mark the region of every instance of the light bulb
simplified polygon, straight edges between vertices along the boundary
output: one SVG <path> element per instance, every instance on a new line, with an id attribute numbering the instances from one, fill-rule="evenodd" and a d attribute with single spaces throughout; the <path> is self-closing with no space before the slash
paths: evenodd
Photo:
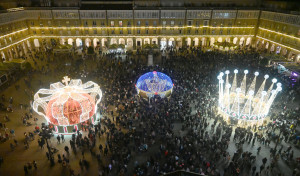
<path id="1" fill-rule="evenodd" d="M 269 75 L 265 75 L 264 78 L 267 79 L 269 78 Z"/>
<path id="2" fill-rule="evenodd" d="M 248 74 L 248 70 L 244 70 L 244 74 Z"/>
<path id="3" fill-rule="evenodd" d="M 237 68 L 236 70 L 235 68 L 234 73 L 237 74 L 238 72 Z"/>
<path id="4" fill-rule="evenodd" d="M 256 72 L 254 73 L 256 77 L 257 76 L 259 75 L 259 72 Z"/>
<path id="5" fill-rule="evenodd" d="M 271 82 L 276 83 L 277 81 L 277 79 L 275 78 L 271 80 L 273 81 Z"/>
<path id="6" fill-rule="evenodd" d="M 226 70 L 225 73 L 226 74 L 228 75 L 230 72 L 229 70 Z"/>

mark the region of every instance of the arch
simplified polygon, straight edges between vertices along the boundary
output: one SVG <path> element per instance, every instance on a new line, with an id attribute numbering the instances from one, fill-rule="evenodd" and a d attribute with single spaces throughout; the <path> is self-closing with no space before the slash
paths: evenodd
<path id="1" fill-rule="evenodd" d="M 158 44 L 158 39 L 156 38 L 152 38 L 152 44 Z"/>
<path id="2" fill-rule="evenodd" d="M 251 43 L 251 37 L 248 37 L 246 41 L 246 46 L 250 45 Z"/>
<path id="3" fill-rule="evenodd" d="M 86 37 L 85 42 L 86 47 L 92 46 L 92 42 L 91 39 L 87 38 Z"/>
<path id="4" fill-rule="evenodd" d="M 265 48 L 268 49 L 269 47 L 269 42 L 266 42 Z"/>
<path id="5" fill-rule="evenodd" d="M 186 44 L 187 46 L 191 46 L 191 38 L 186 38 Z"/>
<path id="6" fill-rule="evenodd" d="M 6 57 L 4 52 L 2 50 L 1 53 L 1 57 L 2 61 L 6 61 Z"/>
<path id="7" fill-rule="evenodd" d="M 108 42 L 109 41 L 105 38 L 103 38 L 101 39 L 102 47 L 103 47 L 107 46 Z"/>
<path id="8" fill-rule="evenodd" d="M 240 40 L 239 45 L 240 45 L 244 46 L 245 38 L 243 36 Z"/>
<path id="9" fill-rule="evenodd" d="M 210 38 L 210 43 L 211 47 L 213 44 L 214 46 L 215 38 Z"/>
<path id="10" fill-rule="evenodd" d="M 68 44 L 73 46 L 73 39 L 71 38 L 69 38 L 67 44 L 68 42 Z"/>
<path id="11" fill-rule="evenodd" d="M 225 38 L 225 41 L 229 43 L 230 43 L 230 38 L 228 37 L 229 38 Z"/>
<path id="12" fill-rule="evenodd" d="M 127 46 L 129 47 L 133 47 L 133 39 L 132 38 L 128 38 L 127 41 Z"/>
<path id="13" fill-rule="evenodd" d="M 77 47 L 81 47 L 82 45 L 82 40 L 79 38 L 77 38 L 76 41 L 76 45 Z"/>
<path id="14" fill-rule="evenodd" d="M 221 43 L 223 41 L 222 37 L 219 37 L 217 41 Z"/>
<path id="15" fill-rule="evenodd" d="M 176 46 L 178 47 L 182 47 L 182 37 L 181 39 L 180 37 L 176 39 Z"/>
<path id="16" fill-rule="evenodd" d="M 65 45 L 66 42 L 64 38 L 62 38 L 61 37 L 60 42 L 61 45 Z"/>
<path id="17" fill-rule="evenodd" d="M 236 36 L 233 40 L 233 44 L 237 44 L 238 38 Z"/>
<path id="18" fill-rule="evenodd" d="M 38 39 L 34 39 L 34 46 L 36 47 L 40 47 L 40 44 Z"/>
<path id="19" fill-rule="evenodd" d="M 100 46 L 100 42 L 98 38 L 94 38 L 93 41 L 93 45 L 95 48 L 99 46 Z"/>
<path id="20" fill-rule="evenodd" d="M 111 38 L 110 45 L 115 44 L 117 44 L 117 39 L 115 38 Z"/>
<path id="21" fill-rule="evenodd" d="M 275 44 L 272 44 L 270 50 L 272 53 L 275 49 Z"/>
<path id="22" fill-rule="evenodd" d="M 119 40 L 119 44 L 121 44 L 125 45 L 126 43 L 125 44 L 125 39 L 124 38 L 120 38 Z"/>
<path id="23" fill-rule="evenodd" d="M 28 48 L 31 48 L 31 44 L 30 44 L 29 40 L 27 40 L 27 44 Z"/>
<path id="24" fill-rule="evenodd" d="M 287 49 L 285 48 L 283 48 L 283 52 L 282 53 L 284 57 L 287 53 Z"/>
<path id="25" fill-rule="evenodd" d="M 149 38 L 145 38 L 144 40 L 144 44 L 150 44 L 150 39 Z"/>
<path id="26" fill-rule="evenodd" d="M 136 46 L 138 47 L 142 47 L 142 39 L 141 38 L 137 38 L 136 41 Z"/>
<path id="27" fill-rule="evenodd" d="M 170 46 L 174 47 L 175 45 L 175 39 L 174 38 L 170 38 L 168 41 L 168 46 Z"/>
<path id="28" fill-rule="evenodd" d="M 199 39 L 198 38 L 194 38 L 193 41 L 193 46 L 198 46 L 199 44 Z"/>
<path id="29" fill-rule="evenodd" d="M 167 39 L 166 38 L 162 38 L 160 42 L 160 49 L 164 49 L 166 47 L 167 43 Z"/>
<path id="30" fill-rule="evenodd" d="M 279 54 L 281 51 L 281 46 L 277 46 L 276 49 L 276 54 Z"/>

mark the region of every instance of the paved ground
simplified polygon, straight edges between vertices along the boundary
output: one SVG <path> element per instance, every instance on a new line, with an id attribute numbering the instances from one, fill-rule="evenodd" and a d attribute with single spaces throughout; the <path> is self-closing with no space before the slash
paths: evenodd
<path id="1" fill-rule="evenodd" d="M 34 129 L 34 125 L 27 127 L 22 125 L 21 117 L 26 111 L 20 108 L 19 104 L 29 104 L 30 99 L 28 95 L 30 91 L 28 91 L 23 79 L 21 79 L 1 93 L 8 97 L 12 96 L 14 99 L 14 112 L 8 114 L 11 120 L 6 123 L 7 129 L 15 129 L 16 133 L 15 139 L 20 142 L 14 151 L 11 151 L 9 144 L 13 142 L 13 138 L 6 142 L 0 144 L 0 156 L 4 156 L 4 162 L 0 168 L 0 176 L 15 176 L 24 175 L 23 167 L 25 163 L 35 160 L 38 165 L 38 169 L 30 171 L 30 175 L 65 175 L 69 171 L 57 163 L 53 167 L 49 167 L 50 163 L 46 157 L 46 149 L 39 149 L 37 141 L 38 136 L 35 136 L 35 140 L 30 143 L 30 148 L 26 150 L 23 144 L 24 137 L 23 133 L 33 131 Z M 50 83 L 60 81 L 65 74 L 62 72 L 71 73 L 71 66 L 61 66 L 66 62 L 63 60 L 57 60 L 60 66 L 52 65 L 52 66 L 56 71 L 46 75 L 40 74 L 35 74 L 30 78 L 33 82 L 31 91 L 34 92 L 43 87 L 48 88 Z M 89 170 L 81 171 L 82 175 L 96 175 L 97 173 L 98 167 L 96 159 L 93 157 L 86 151 L 85 157 L 91 162 L 91 166 Z M 75 173 L 79 173 L 80 169 L 78 161 L 82 157 L 80 153 L 70 155 L 70 165 L 75 171 Z M 256 165 L 258 169 L 262 163 L 261 159 L 270 156 L 270 147 L 263 146 L 259 156 L 257 158 Z M 63 149 L 64 145 L 69 145 L 69 138 L 67 135 L 65 143 L 57 144 L 56 136 L 50 140 L 50 145 L 58 148 L 60 154 L 66 154 Z M 275 170 L 274 175 L 277 170 L 283 171 L 285 176 L 290 176 L 292 172 L 288 165 L 280 159 L 278 166 Z M 138 153 L 133 154 L 137 161 L 144 162 L 145 160 L 144 156 L 151 156 L 158 148 L 158 146 L 153 146 L 146 154 L 142 155 Z M 251 146 L 253 145 L 244 144 L 243 149 L 256 153 L 257 145 Z M 86 69 L 94 69 L 96 66 L 92 60 L 87 60 Z M 231 142 L 228 150 L 232 156 L 236 149 L 235 143 Z M 35 113 L 34 116 L 38 118 L 37 124 L 39 125 L 46 121 Z M 181 126 L 177 121 L 174 125 L 174 132 L 178 133 Z M 294 156 L 300 156 L 299 149 L 294 149 Z M 3 117 L 6 112 L 0 112 L 0 121 L 4 122 Z M 224 164 L 220 162 L 219 167 L 221 173 L 223 173 L 222 169 Z M 100 141 L 103 145 L 104 143 L 105 136 L 102 136 Z M 20 86 L 19 90 L 14 89 L 16 84 Z M 156 58 L 153 62 L 159 63 L 160 59 Z M 290 145 L 283 142 L 285 149 Z M 90 80 L 97 82 L 97 78 L 93 78 Z M 0 133 L 4 134 L 4 129 L 0 129 Z M 274 142 L 271 142 L 270 146 L 275 146 Z M 251 175 L 248 173 L 244 173 L 241 175 Z M 96 146 L 100 145 L 98 139 Z M 33 119 L 29 120 L 34 124 Z M 133 165 L 132 161 L 129 166 L 129 167 Z M 144 57 L 142 61 L 147 61 Z M 43 64 L 39 63 L 39 67 Z M 207 131 L 211 131 L 209 127 Z M 83 80 L 84 83 L 87 80 Z M 267 166 L 270 161 L 269 159 Z"/>

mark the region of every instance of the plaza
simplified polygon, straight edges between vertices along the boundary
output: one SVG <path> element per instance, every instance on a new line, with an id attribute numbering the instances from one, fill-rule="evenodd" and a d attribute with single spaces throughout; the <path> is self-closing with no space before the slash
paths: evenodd
<path id="1" fill-rule="evenodd" d="M 299 15 L 262 10 L 248 0 L 243 1 L 253 10 L 235 9 L 221 8 L 203 7 L 195 2 L 193 7 L 188 7 L 175 0 L 177 7 L 173 7 L 166 1 L 148 1 L 132 1 L 135 5 L 130 5 L 131 1 L 116 1 L 107 6 L 101 1 L 27 1 L 23 2 L 24 7 L 13 7 L 13 2 L 0 4 L 7 9 L 5 13 L 0 13 L 1 93 L 0 108 L 0 175 L 10 176 L 21 175 L 77 175 L 140 176 L 172 175 L 271 176 L 300 176 L 300 118 L 299 45 Z M 233 118 L 239 119 L 237 124 Z"/>

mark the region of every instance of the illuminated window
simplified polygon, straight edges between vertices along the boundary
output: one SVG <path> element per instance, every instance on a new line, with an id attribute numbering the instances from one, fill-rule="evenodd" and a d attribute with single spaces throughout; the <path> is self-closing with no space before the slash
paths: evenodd
<path id="1" fill-rule="evenodd" d="M 122 27 L 123 25 L 122 21 L 119 21 L 119 27 Z"/>
<path id="2" fill-rule="evenodd" d="M 165 27 L 167 22 L 165 21 L 164 20 L 162 24 L 163 26 L 164 27 Z"/>
<path id="3" fill-rule="evenodd" d="M 141 21 L 137 21 L 137 26 L 140 26 L 141 25 Z"/>
<path id="4" fill-rule="evenodd" d="M 114 27 L 114 21 L 109 22 L 111 23 L 111 27 Z"/>
<path id="5" fill-rule="evenodd" d="M 153 26 L 157 26 L 157 21 L 153 21 Z"/>
<path id="6" fill-rule="evenodd" d="M 137 34 L 140 34 L 140 30 L 137 30 Z"/>
<path id="7" fill-rule="evenodd" d="M 209 20 L 204 20 L 203 22 L 203 26 L 206 27 L 209 25 Z"/>
<path id="8" fill-rule="evenodd" d="M 171 21 L 171 26 L 173 27 L 175 25 L 175 21 Z"/>

